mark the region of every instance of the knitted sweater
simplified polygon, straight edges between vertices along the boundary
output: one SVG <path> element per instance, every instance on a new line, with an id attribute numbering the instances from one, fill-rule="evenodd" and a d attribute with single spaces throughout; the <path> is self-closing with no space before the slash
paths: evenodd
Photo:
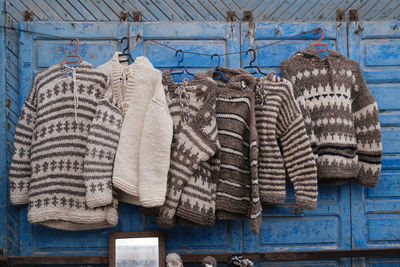
<path id="1" fill-rule="evenodd" d="M 338 52 L 332 51 L 323 59 L 319 57 L 313 45 L 309 46 L 305 51 L 299 52 L 294 56 L 282 62 L 281 66 L 283 76 L 292 81 L 297 95 L 304 99 L 302 112 L 311 134 L 315 135 L 315 147 L 314 152 L 317 158 L 318 178 L 319 182 L 323 184 L 339 185 L 350 181 L 355 180 L 361 185 L 374 188 L 378 182 L 381 165 L 381 155 L 382 151 L 380 126 L 378 116 L 378 110 L 376 102 L 363 77 L 359 64 L 355 61 L 345 57 Z"/>
<path id="2" fill-rule="evenodd" d="M 285 202 L 286 196 L 286 172 L 294 187 L 297 207 L 312 209 L 316 208 L 317 196 L 317 170 L 316 165 L 305 128 L 303 118 L 294 98 L 292 85 L 288 80 L 280 78 L 271 72 L 267 76 L 257 80 L 257 84 L 255 88 L 255 107 L 256 125 L 259 138 L 259 169 L 258 167 L 260 190 L 260 197 L 263 204 L 281 204 Z"/>
<path id="3" fill-rule="evenodd" d="M 123 107 L 124 116 L 118 148 L 116 153 L 114 167 L 113 184 L 120 192 L 120 200 L 126 202 L 147 207 L 162 206 L 165 200 L 167 177 L 170 160 L 170 150 L 172 139 L 172 120 L 167 105 L 160 71 L 156 70 L 146 57 L 137 57 L 131 65 L 125 67 L 119 63 L 117 52 L 112 59 L 100 68 L 105 70 L 111 75 L 112 89 L 115 97 Z"/>
<path id="4" fill-rule="evenodd" d="M 112 152 L 116 147 L 118 135 L 114 132 L 118 131 L 122 117 L 120 111 L 113 100 L 108 98 L 105 93 L 108 82 L 107 76 L 85 61 L 73 69 L 70 77 L 69 68 L 65 63 L 61 62 L 37 74 L 34 79 L 32 88 L 24 104 L 16 130 L 14 141 L 14 152 L 10 172 L 10 195 L 11 201 L 14 205 L 28 203 L 28 220 L 32 223 L 39 223 L 56 228 L 70 230 L 89 229 L 115 226 L 118 221 L 116 199 L 109 198 L 108 205 L 93 209 L 89 208 L 86 199 L 88 194 L 111 194 L 111 183 L 97 183 L 96 178 L 100 181 L 105 177 L 112 177 Z M 84 168 L 84 161 L 87 150 L 87 140 L 96 141 L 99 148 L 90 164 Z M 92 123 L 96 113 L 96 108 L 99 104 L 103 105 L 108 115 L 102 127 Z M 86 171 L 93 172 L 93 180 L 97 184 L 85 183 Z"/>
<path id="5" fill-rule="evenodd" d="M 216 87 L 212 79 L 198 73 L 193 80 L 180 83 L 174 83 L 168 70 L 162 74 L 167 93 L 167 98 L 174 125 L 174 133 L 171 151 L 171 162 L 168 177 L 168 184 L 166 200 L 159 213 L 158 224 L 164 227 L 169 227 L 175 225 L 176 215 L 180 216 L 182 219 L 196 224 L 209 225 L 214 223 L 215 215 L 216 168 L 214 159 L 220 147 L 218 142 L 215 109 Z"/>
<path id="6" fill-rule="evenodd" d="M 261 203 L 259 198 L 258 175 L 258 139 L 256 127 L 254 108 L 254 95 L 253 90 L 255 83 L 253 76 L 244 70 L 221 67 L 220 69 L 229 81 L 227 84 L 219 83 L 216 106 L 217 112 L 218 137 L 221 145 L 220 156 L 220 172 L 217 187 L 217 197 L 216 202 L 217 216 L 221 219 L 228 218 L 247 217 L 251 219 L 252 232 L 258 233 L 261 225 Z"/>

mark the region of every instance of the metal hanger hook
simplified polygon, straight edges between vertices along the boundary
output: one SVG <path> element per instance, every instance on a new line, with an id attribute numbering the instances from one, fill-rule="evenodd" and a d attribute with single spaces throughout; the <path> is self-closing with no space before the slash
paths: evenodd
<path id="1" fill-rule="evenodd" d="M 184 60 L 184 51 L 182 49 L 178 49 L 175 54 L 175 56 L 179 56 L 178 55 L 180 52 L 182 54 L 181 58 L 178 62 L 178 66 L 180 66 L 180 62 L 181 64 Z"/>
<path id="2" fill-rule="evenodd" d="M 214 57 L 214 56 L 218 57 L 218 65 L 214 68 L 218 68 L 220 65 L 220 55 L 216 54 L 212 54 L 214 55 L 211 55 L 211 59 L 215 58 Z"/>
<path id="3" fill-rule="evenodd" d="M 252 59 L 249 64 L 251 64 L 248 66 L 252 66 L 252 63 L 255 62 L 256 58 L 256 53 L 254 49 L 249 49 L 246 51 L 246 55 L 248 55 L 249 52 L 252 52 Z"/>
<path id="4" fill-rule="evenodd" d="M 120 41 L 121 45 L 123 41 L 126 40 L 127 40 L 127 45 L 123 50 L 124 55 L 125 53 L 125 51 L 129 49 L 129 38 L 127 37 L 123 37 Z"/>
<path id="5" fill-rule="evenodd" d="M 78 38 L 74 38 L 71 40 L 71 44 L 73 44 L 75 40 L 77 43 L 76 48 L 72 51 L 72 55 L 76 54 L 74 53 L 78 51 L 79 47 L 79 39 Z"/>

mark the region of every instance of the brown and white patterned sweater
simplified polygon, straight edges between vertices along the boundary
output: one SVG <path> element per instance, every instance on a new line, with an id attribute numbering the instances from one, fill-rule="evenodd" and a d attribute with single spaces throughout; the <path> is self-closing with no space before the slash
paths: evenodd
<path id="1" fill-rule="evenodd" d="M 310 45 L 305 51 L 297 52 L 296 55 L 286 60 L 281 63 L 283 77 L 290 80 L 294 85 L 296 97 L 301 107 L 311 141 L 314 145 L 313 150 L 317 159 L 318 177 L 319 183 L 324 184 L 338 185 L 355 180 L 361 185 L 368 187 L 375 187 L 378 182 L 381 166 L 381 156 L 382 150 L 381 135 L 377 104 L 363 77 L 359 64 L 355 61 L 345 57 L 338 52 L 332 51 L 324 58 L 320 58 L 314 46 Z"/>
<path id="2" fill-rule="evenodd" d="M 32 223 L 38 223 L 55 228 L 69 230 L 78 230 L 108 227 L 116 225 L 118 221 L 117 207 L 119 202 L 114 198 L 110 198 L 105 205 L 93 209 L 88 207 L 87 199 L 96 199 L 95 195 L 112 194 L 112 185 L 111 180 L 114 156 L 118 141 L 122 118 L 122 113 L 112 98 L 112 94 L 105 94 L 108 87 L 108 77 L 86 61 L 71 70 L 65 63 L 61 62 L 35 75 L 32 88 L 24 104 L 16 130 L 14 141 L 14 152 L 10 172 L 10 195 L 11 201 L 14 205 L 28 203 L 28 220 Z M 102 182 L 106 177 L 109 182 Z M 87 160 L 84 165 L 85 155 Z M 90 177 L 90 182 L 85 180 Z M 91 143 L 91 149 L 87 148 Z"/>
<path id="3" fill-rule="evenodd" d="M 288 80 L 281 78 L 270 72 L 267 76 L 257 79 L 257 83 L 255 89 L 255 107 L 256 125 L 259 138 L 259 168 L 258 168 L 260 188 L 260 197 L 263 204 L 283 204 L 286 199 L 286 172 L 294 187 L 297 207 L 301 208 L 314 209 L 317 203 L 317 169 L 310 143 L 306 131 L 303 118 L 294 98 L 292 85 Z"/>

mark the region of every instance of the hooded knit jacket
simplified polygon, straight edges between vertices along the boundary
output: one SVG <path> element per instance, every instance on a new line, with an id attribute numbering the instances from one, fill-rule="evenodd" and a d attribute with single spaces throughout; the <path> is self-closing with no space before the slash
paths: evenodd
<path id="1" fill-rule="evenodd" d="M 292 85 L 288 80 L 281 78 L 270 72 L 267 76 L 257 79 L 257 83 L 255 89 L 255 107 L 256 125 L 259 138 L 259 167 L 258 167 L 260 190 L 260 196 L 262 204 L 283 204 L 286 199 L 286 172 L 294 187 L 297 207 L 302 208 L 315 209 L 317 201 L 317 169 L 310 143 L 305 128 L 303 118 L 294 98 Z"/>
<path id="2" fill-rule="evenodd" d="M 355 61 L 345 57 L 338 52 L 332 51 L 324 58 L 320 58 L 314 47 L 310 45 L 307 49 L 286 60 L 281 63 L 282 75 L 294 84 L 296 95 L 304 99 L 303 115 L 310 131 L 315 137 L 315 147 L 314 152 L 317 158 L 318 179 L 321 184 L 338 185 L 355 180 L 361 185 L 368 187 L 375 187 L 378 182 L 381 165 L 381 155 L 382 151 L 381 136 L 377 104 L 364 79 L 359 64 Z"/>
<path id="3" fill-rule="evenodd" d="M 218 139 L 221 145 L 220 154 L 220 170 L 217 187 L 217 197 L 216 201 L 217 217 L 223 219 L 246 217 L 251 219 L 251 228 L 254 233 L 258 233 L 261 225 L 261 213 L 262 209 L 259 197 L 258 164 L 258 139 L 256 127 L 254 107 L 254 92 L 255 80 L 252 75 L 242 69 L 237 69 L 222 67 L 218 69 L 222 71 L 229 82 L 225 84 L 219 81 L 216 106 L 217 112 Z"/>
<path id="4" fill-rule="evenodd" d="M 146 57 L 137 57 L 131 65 L 123 66 L 119 61 L 117 52 L 111 60 L 99 68 L 105 70 L 111 77 L 112 90 L 116 99 L 122 106 L 124 115 L 118 148 L 116 153 L 114 167 L 113 184 L 119 191 L 121 201 L 146 207 L 155 207 L 163 205 L 165 200 L 167 177 L 170 160 L 170 151 L 172 139 L 172 121 L 169 111 L 162 82 L 161 72 L 154 68 Z"/>
<path id="5" fill-rule="evenodd" d="M 192 81 L 185 80 L 181 83 L 174 83 L 169 71 L 163 71 L 163 78 L 170 112 L 173 119 L 174 131 L 171 153 L 171 162 L 168 177 L 168 184 L 166 200 L 159 213 L 158 224 L 164 227 L 170 227 L 175 224 L 176 216 L 190 223 L 202 225 L 210 225 L 214 223 L 215 217 L 215 202 L 216 182 L 218 171 L 215 157 L 220 147 L 217 136 L 217 128 L 215 110 L 216 86 L 212 79 L 201 74 L 196 74 Z"/>
<path id="6" fill-rule="evenodd" d="M 14 205 L 28 203 L 28 220 L 32 223 L 39 223 L 55 228 L 69 230 L 78 230 L 108 227 L 116 225 L 118 221 L 117 208 L 118 203 L 116 199 L 109 199 L 106 206 L 92 209 L 87 205 L 87 193 L 94 194 L 112 194 L 112 188 L 111 183 L 102 183 L 103 177 L 111 177 L 113 156 L 118 140 L 118 132 L 121 125 L 122 116 L 121 111 L 110 95 L 105 93 L 108 86 L 108 78 L 105 74 L 86 62 L 82 62 L 79 66 L 71 69 L 63 61 L 35 75 L 32 88 L 24 104 L 16 130 L 14 141 L 14 152 L 10 172 L 10 199 Z M 87 153 L 92 153 L 87 148 L 88 140 L 96 141 L 101 149 L 97 151 L 88 166 L 84 166 L 84 160 Z M 95 117 L 99 115 L 96 111 L 97 106 L 103 106 L 104 110 L 108 114 L 102 127 L 93 122 Z M 97 169 L 92 173 L 94 184 L 86 183 L 87 171 L 92 172 L 92 168 Z M 102 177 L 98 176 L 100 168 Z"/>

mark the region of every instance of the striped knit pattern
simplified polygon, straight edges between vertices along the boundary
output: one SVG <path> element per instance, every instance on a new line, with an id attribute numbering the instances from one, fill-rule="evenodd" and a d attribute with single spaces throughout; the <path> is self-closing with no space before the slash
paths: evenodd
<path id="1" fill-rule="evenodd" d="M 378 111 L 375 99 L 365 83 L 359 64 L 335 51 L 331 51 L 325 59 L 321 59 L 313 46 L 309 46 L 305 51 L 299 52 L 291 58 L 282 62 L 281 66 L 283 75 L 294 83 L 295 91 L 305 99 L 305 117 L 310 119 L 310 124 L 316 139 L 316 146 L 314 152 L 317 157 L 318 179 L 321 184 L 339 185 L 354 180 L 363 186 L 375 187 L 378 182 L 381 165 L 381 155 L 382 151 L 380 126 L 378 116 Z"/>
<path id="2" fill-rule="evenodd" d="M 174 126 L 174 131 L 171 149 L 171 156 L 170 169 L 168 175 L 167 192 L 165 204 L 161 207 L 158 220 L 159 225 L 165 227 L 174 226 L 177 214 L 183 219 L 198 224 L 214 224 L 216 180 L 213 176 L 215 167 L 209 163 L 219 149 L 215 112 L 216 87 L 211 79 L 200 74 L 195 76 L 193 81 L 185 81 L 181 83 L 174 83 L 168 70 L 163 75 L 163 81 L 167 94 L 167 100 Z"/>
<path id="3" fill-rule="evenodd" d="M 217 195 L 216 206 L 219 218 L 235 218 L 239 215 L 247 217 L 251 219 L 252 231 L 258 234 L 261 224 L 261 203 L 259 198 L 258 177 L 258 138 L 256 128 L 254 108 L 254 95 L 253 90 L 255 83 L 254 78 L 246 71 L 239 69 L 221 68 L 221 70 L 229 80 L 228 84 L 219 83 L 217 102 L 217 114 L 218 136 L 221 145 L 220 156 L 220 173 L 217 188 Z"/>
<path id="4" fill-rule="evenodd" d="M 259 79 L 255 89 L 255 107 L 256 125 L 259 138 L 259 170 L 260 196 L 262 203 L 268 205 L 285 203 L 286 197 L 286 172 L 294 187 L 297 207 L 302 208 L 315 209 L 317 201 L 317 170 L 316 165 L 306 131 L 303 119 L 294 97 L 291 83 L 288 80 L 280 78 L 271 71 L 267 76 Z M 280 150 L 279 144 L 283 150 Z"/>
<path id="5" fill-rule="evenodd" d="M 69 76 L 69 67 L 61 62 L 35 75 L 32 88 L 24 104 L 17 127 L 15 137 L 15 148 L 10 173 L 10 196 L 12 204 L 23 204 L 28 203 L 28 220 L 32 223 L 39 223 L 56 228 L 70 230 L 90 229 L 114 226 L 118 221 L 116 199 L 111 202 L 110 198 L 106 201 L 108 205 L 93 209 L 89 208 L 86 199 L 86 193 L 91 192 L 85 183 L 84 166 L 84 161 L 87 149 L 87 140 L 100 140 L 87 135 L 96 133 L 101 135 L 103 155 L 100 159 L 97 152 L 92 167 L 96 176 L 100 173 L 100 166 L 106 170 L 102 175 L 110 175 L 111 168 L 107 153 L 110 147 L 115 147 L 114 135 L 110 135 L 110 131 L 98 130 L 91 130 L 92 121 L 95 115 L 98 104 L 104 102 L 103 98 L 108 82 L 107 76 L 88 63 L 84 62 L 72 70 L 72 77 Z M 95 186 L 98 193 L 111 192 L 110 184 L 98 182 Z M 116 108 L 111 104 L 107 105 L 109 115 L 117 115 Z M 110 125 L 117 125 L 121 121 L 116 117 Z"/>

